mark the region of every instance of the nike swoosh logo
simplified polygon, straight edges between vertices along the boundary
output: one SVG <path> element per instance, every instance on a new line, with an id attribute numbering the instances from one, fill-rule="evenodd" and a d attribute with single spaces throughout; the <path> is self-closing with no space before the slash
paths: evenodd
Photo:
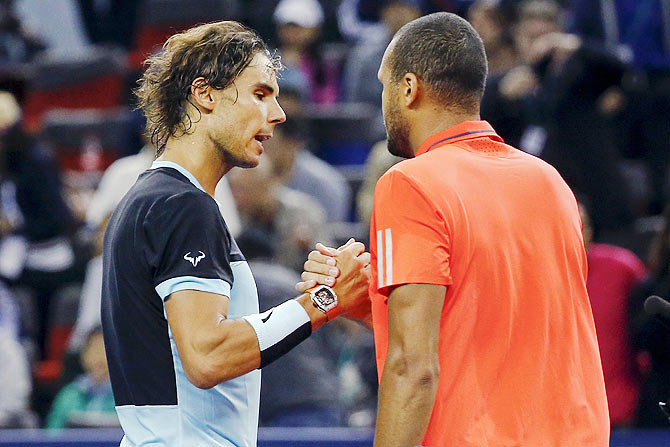
<path id="1" fill-rule="evenodd" d="M 269 319 L 271 316 L 273 312 L 273 310 L 266 316 L 268 317 L 262 318 L 261 317 L 261 321 L 264 323 L 266 323 Z"/>

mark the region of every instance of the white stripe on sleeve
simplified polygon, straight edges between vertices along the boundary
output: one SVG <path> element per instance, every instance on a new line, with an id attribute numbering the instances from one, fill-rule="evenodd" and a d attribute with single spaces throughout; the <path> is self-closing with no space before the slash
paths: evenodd
<path id="1" fill-rule="evenodd" d="M 384 284 L 384 270 L 383 265 L 384 267 L 384 257 L 383 248 L 382 231 L 378 229 L 377 234 L 377 257 L 378 279 L 378 288 L 382 288 Z"/>
<path id="2" fill-rule="evenodd" d="M 392 275 L 393 271 L 392 264 L 392 243 L 391 228 L 387 228 L 385 231 L 386 263 L 386 285 L 392 285 Z"/>

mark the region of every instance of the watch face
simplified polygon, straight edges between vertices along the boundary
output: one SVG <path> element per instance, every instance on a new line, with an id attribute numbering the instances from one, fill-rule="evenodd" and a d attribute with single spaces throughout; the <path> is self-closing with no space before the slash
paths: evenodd
<path id="1" fill-rule="evenodd" d="M 335 297 L 331 290 L 322 288 L 315 292 L 316 297 L 323 306 L 329 306 L 335 303 L 336 301 Z"/>
<path id="2" fill-rule="evenodd" d="M 333 291 L 329 287 L 325 286 L 321 286 L 312 293 L 312 300 L 316 306 L 322 310 L 322 311 L 327 312 L 337 306 L 337 298 Z"/>

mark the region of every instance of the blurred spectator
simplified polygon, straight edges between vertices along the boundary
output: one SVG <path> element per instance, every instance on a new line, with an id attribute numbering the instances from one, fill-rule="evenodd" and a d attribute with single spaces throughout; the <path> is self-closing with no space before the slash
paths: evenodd
<path id="1" fill-rule="evenodd" d="M 68 352 L 78 354 L 85 342 L 88 335 L 97 327 L 101 325 L 101 314 L 102 278 L 102 256 L 104 235 L 107 227 L 108 220 L 111 215 L 111 212 L 99 225 L 94 241 L 94 257 L 90 259 L 86 267 L 86 272 L 80 295 L 78 312 L 74 328 L 69 341 Z"/>
<path id="2" fill-rule="evenodd" d="M 571 9 L 567 29 L 588 39 L 596 39 L 629 61 L 633 69 L 627 74 L 625 86 L 630 103 L 623 120 L 619 123 L 621 140 L 627 145 L 626 150 L 634 157 L 644 160 L 650 173 L 653 192 L 650 212 L 660 213 L 664 202 L 663 188 L 670 164 L 670 153 L 667 149 L 667 142 L 670 138 L 670 127 L 666 125 L 670 117 L 670 4 L 665 0 L 614 0 L 610 1 L 588 0 L 575 0 Z"/>
<path id="3" fill-rule="evenodd" d="M 547 34 L 559 32 L 561 28 L 561 11 L 557 3 L 551 0 L 526 0 L 518 6 L 518 19 L 513 28 L 513 43 L 516 53 L 516 66 L 497 72 L 492 72 L 488 79 L 481 107 L 481 117 L 490 122 L 507 143 L 533 153 L 538 153 L 544 145 L 546 133 L 532 108 L 532 96 L 539 87 L 539 81 L 532 67 L 533 57 L 533 43 L 539 38 Z M 540 142 L 535 145 L 541 148 L 537 150 L 529 150 L 522 145 L 521 139 L 524 132 L 528 132 L 531 128 L 535 134 L 539 134 Z M 479 3 L 475 3 L 471 18 L 482 28 L 491 28 L 490 15 L 479 15 Z M 498 35 L 499 42 L 495 40 L 496 33 L 488 30 L 483 35 L 491 35 L 487 40 L 495 49 L 502 44 L 503 34 Z M 502 17 L 502 13 L 498 11 L 496 17 Z M 489 5 L 485 2 L 482 7 Z M 484 19 L 490 18 L 489 23 Z"/>
<path id="4" fill-rule="evenodd" d="M 32 387 L 29 362 L 25 350 L 19 341 L 19 312 L 13 297 L 4 285 L 0 283 L 0 366 L 0 417 L 0 428 L 35 428 L 37 419 L 29 409 L 29 400 Z"/>
<path id="5" fill-rule="evenodd" d="M 27 31 L 21 22 L 15 11 L 13 0 L 0 0 L 0 64 L 23 63 L 31 61 L 36 54 L 46 47 L 38 38 Z"/>
<path id="6" fill-rule="evenodd" d="M 110 165 L 103 175 L 97 189 L 92 198 L 86 214 L 86 223 L 90 229 L 97 230 L 105 218 L 113 212 L 119 202 L 136 181 L 138 176 L 150 167 L 154 159 L 154 148 L 148 144 L 137 154 L 121 158 Z M 216 185 L 215 198 L 218 203 L 227 226 L 233 235 L 239 234 L 240 228 L 240 219 L 235 206 L 228 182 L 225 177 Z"/>
<path id="7" fill-rule="evenodd" d="M 379 12 L 376 8 L 377 2 L 361 0 L 342 0 L 338 6 L 337 13 L 337 20 L 339 31 L 343 38 L 354 43 L 360 40 L 375 40 L 386 35 L 388 31 L 385 26 L 379 19 Z M 374 11 L 371 11 L 371 5 L 375 5 Z"/>
<path id="8" fill-rule="evenodd" d="M 281 180 L 276 176 L 271 158 L 263 158 L 255 169 L 234 169 L 229 175 L 229 181 L 242 221 L 243 232 L 238 239 L 252 238 L 266 241 L 272 252 L 268 256 L 274 256 L 273 260 L 295 271 L 301 271 L 306 255 L 318 241 L 328 244 L 330 239 L 327 228 L 325 211 L 315 199 L 305 193 L 293 190 L 282 185 Z"/>
<path id="9" fill-rule="evenodd" d="M 489 77 L 495 77 L 504 74 L 516 65 L 518 57 L 514 40 L 511 32 L 512 24 L 510 19 L 503 9 L 500 0 L 477 0 L 470 7 L 468 11 L 468 19 L 480 36 L 484 44 L 488 61 Z"/>
<path id="10" fill-rule="evenodd" d="M 344 319 L 339 322 L 344 333 L 341 344 L 342 348 L 338 370 L 340 385 L 340 399 L 346 411 L 347 420 L 346 425 L 353 427 L 374 427 L 376 422 L 378 387 L 377 367 L 375 357 L 374 339 L 372 333 L 366 328 L 353 321 Z"/>
<path id="11" fill-rule="evenodd" d="M 668 419 L 658 407 L 658 402 L 670 400 L 670 339 L 670 323 L 657 316 L 650 316 L 644 310 L 643 305 L 646 298 L 651 295 L 657 295 L 666 299 L 670 298 L 670 205 L 664 210 L 664 223 L 663 228 L 657 235 L 652 244 L 648 260 L 650 275 L 633 289 L 630 299 L 630 314 L 632 338 L 635 347 L 648 354 L 648 370 L 643 379 L 635 420 L 635 426 L 639 428 L 668 428 Z"/>
<path id="12" fill-rule="evenodd" d="M 50 0 L 46 2 L 42 0 L 17 0 L 12 2 L 17 16 L 31 35 L 37 36 L 47 49 L 69 56 L 85 51 L 90 42 L 85 33 L 78 5 L 76 0 Z"/>
<path id="13" fill-rule="evenodd" d="M 287 122 L 275 128 L 272 138 L 265 143 L 266 155 L 271 158 L 275 174 L 281 182 L 290 188 L 310 195 L 315 198 L 325 210 L 329 222 L 348 220 L 351 203 L 351 190 L 344 176 L 335 168 L 313 154 L 308 146 L 309 140 L 300 111 L 304 106 L 295 87 L 284 81 L 280 81 L 281 103 L 288 117 Z"/>
<path id="14" fill-rule="evenodd" d="M 75 254 L 70 238 L 74 230 L 74 220 L 64 198 L 59 170 L 49 153 L 43 150 L 36 141 L 22 130 L 20 123 L 20 110 L 14 98 L 9 93 L 0 93 L 0 276 L 14 284 L 20 284 L 30 289 L 36 297 L 39 324 L 37 338 L 40 349 L 44 354 L 48 329 L 48 321 L 52 298 L 55 292 L 66 283 L 79 279 L 75 263 Z"/>
<path id="15" fill-rule="evenodd" d="M 115 404 L 106 360 L 102 329 L 98 326 L 87 337 L 81 352 L 81 360 L 85 373 L 73 382 L 65 386 L 57 395 L 47 419 L 47 429 L 56 430 L 68 427 L 106 427 L 119 425 L 115 409 Z"/>
<path id="16" fill-rule="evenodd" d="M 592 243 L 592 231 L 588 211 L 584 202 L 580 201 L 580 213 L 582 218 L 584 241 L 587 250 L 588 266 L 587 288 L 592 308 L 599 344 L 608 401 L 611 425 L 615 427 L 627 427 L 632 425 L 637 404 L 640 381 L 640 372 L 628 329 L 628 301 L 632 287 L 645 276 L 645 268 L 641 261 L 631 252 L 626 249 L 606 244 Z"/>
<path id="17" fill-rule="evenodd" d="M 364 102 L 375 106 L 379 110 L 375 124 L 380 135 L 384 135 L 385 131 L 381 111 L 381 100 L 382 86 L 377 77 L 378 72 L 384 52 L 393 35 L 404 25 L 410 21 L 420 17 L 421 11 L 418 0 L 386 0 L 380 4 L 380 23 L 374 28 L 374 32 L 364 33 L 348 56 L 343 76 L 343 85 L 345 100 L 349 102 Z M 343 18 L 348 16 L 350 10 L 356 11 L 358 0 L 344 0 L 339 8 L 340 26 L 346 29 L 348 21 Z"/>
<path id="18" fill-rule="evenodd" d="M 373 205 L 374 189 L 379 178 L 394 164 L 402 160 L 402 158 L 393 155 L 388 151 L 386 140 L 376 143 L 372 148 L 365 165 L 365 176 L 357 196 L 356 203 L 359 220 L 365 223 L 369 223 L 371 218 Z"/>
<path id="19" fill-rule="evenodd" d="M 347 221 L 351 199 L 351 193 L 350 188 L 346 180 L 338 170 L 313 154 L 306 147 L 307 142 L 304 133 L 300 130 L 299 123 L 288 121 L 275 129 L 272 139 L 265 143 L 267 154 L 272 160 L 275 174 L 280 181 L 293 190 L 308 194 L 318 201 L 325 211 L 329 222 L 340 221 Z"/>
<path id="20" fill-rule="evenodd" d="M 343 37 L 354 42 L 360 42 L 364 41 L 373 42 L 386 39 L 390 42 L 389 33 L 392 29 L 391 36 L 406 23 L 414 19 L 407 20 L 408 15 L 414 16 L 417 10 L 420 17 L 421 13 L 421 0 L 415 0 L 385 0 L 377 2 L 358 0 L 342 0 L 337 11 L 338 26 Z M 365 19 L 361 18 L 361 9 L 371 9 L 373 6 L 375 10 L 372 15 L 378 20 L 370 20 L 370 16 Z M 397 8 L 394 12 L 387 8 L 395 3 Z"/>
<path id="21" fill-rule="evenodd" d="M 274 11 L 273 18 L 277 28 L 278 49 L 286 69 L 282 76 L 292 77 L 309 92 L 308 100 L 315 103 L 324 104 L 334 103 L 338 98 L 340 68 L 336 62 L 327 58 L 320 45 L 320 37 L 321 29 L 324 19 L 324 14 L 321 6 L 317 0 L 281 0 Z"/>

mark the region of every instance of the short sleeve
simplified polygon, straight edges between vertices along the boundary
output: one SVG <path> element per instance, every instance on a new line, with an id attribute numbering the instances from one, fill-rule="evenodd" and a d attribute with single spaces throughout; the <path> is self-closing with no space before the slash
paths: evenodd
<path id="1" fill-rule="evenodd" d="M 161 202 L 156 203 L 148 213 L 144 226 L 147 242 L 147 259 L 152 271 L 155 290 L 165 302 L 172 293 L 183 290 L 196 290 L 230 296 L 230 291 L 233 281 L 230 256 L 232 240 L 219 211 L 218 205 L 212 198 L 199 191 L 195 191 L 173 195 Z"/>
<path id="2" fill-rule="evenodd" d="M 419 186 L 398 169 L 392 169 L 379 180 L 375 190 L 370 239 L 370 248 L 372 255 L 372 269 L 376 287 L 384 296 L 389 286 L 413 283 L 448 285 L 452 283 L 450 268 L 450 246 L 449 231 L 442 213 Z"/>

